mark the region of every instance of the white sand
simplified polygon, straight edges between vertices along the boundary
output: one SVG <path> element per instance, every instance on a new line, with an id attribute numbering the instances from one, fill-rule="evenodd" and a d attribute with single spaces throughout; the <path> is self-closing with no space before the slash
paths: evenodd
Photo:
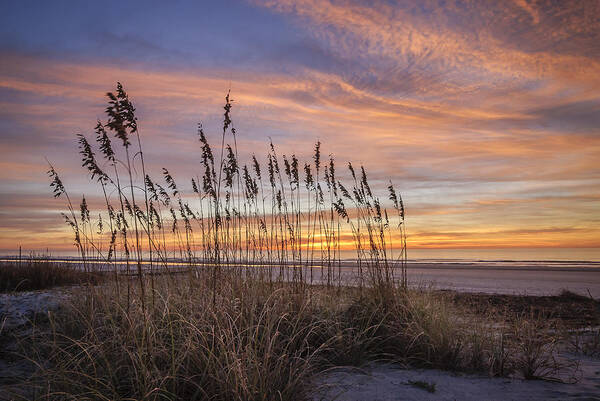
<path id="1" fill-rule="evenodd" d="M 56 309 L 62 300 L 66 296 L 64 290 L 56 289 L 51 290 L 37 291 L 4 294 L 0 294 L 0 334 L 5 330 L 11 330 L 20 326 L 27 324 L 36 314 L 41 313 L 45 314 L 49 310 Z"/>
<path id="2" fill-rule="evenodd" d="M 335 370 L 318 378 L 315 383 L 317 389 L 312 396 L 313 401 L 335 400 L 340 401 L 391 401 L 395 400 L 418 401 L 468 401 L 557 400 L 600 401 L 600 359 L 578 357 L 580 364 L 577 383 L 567 384 L 543 381 L 500 378 L 494 378 L 478 375 L 463 375 L 437 370 L 400 369 L 390 365 L 376 364 L 362 370 L 354 369 Z M 422 381 L 435 384 L 435 392 L 431 393 L 424 389 L 411 385 L 408 381 Z"/>
<path id="3" fill-rule="evenodd" d="M 64 290 L 58 289 L 6 294 L 0 294 L 0 400 L 11 400 L 16 399 L 16 395 L 23 396 L 28 394 L 28 389 L 15 384 L 31 376 L 35 369 L 34 365 L 20 356 L 20 350 L 17 343 L 19 338 L 24 338 L 31 332 L 33 323 L 37 317 L 59 307 L 61 300 L 67 296 Z"/>

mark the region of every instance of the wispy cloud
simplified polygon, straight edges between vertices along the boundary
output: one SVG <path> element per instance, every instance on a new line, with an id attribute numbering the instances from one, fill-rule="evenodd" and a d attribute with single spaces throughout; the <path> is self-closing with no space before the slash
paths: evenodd
<path id="1" fill-rule="evenodd" d="M 231 32 L 222 33 L 208 22 L 196 31 L 188 16 L 180 15 L 183 35 L 156 33 L 160 18 L 147 15 L 155 25 L 134 21 L 128 29 L 94 27 L 67 46 L 50 47 L 44 38 L 22 31 L 11 45 L 0 41 L 0 190 L 13 195 L 0 203 L 4 224 L 0 248 L 12 248 L 14 242 L 36 237 L 35 226 L 19 216 L 25 203 L 33 212 L 46 216 L 48 195 L 44 157 L 49 156 L 59 167 L 77 195 L 90 188 L 80 170 L 73 134 L 89 133 L 104 109 L 104 93 L 118 81 L 123 82 L 137 105 L 151 172 L 167 166 L 179 177 L 191 177 L 197 170 L 198 154 L 193 149 L 195 122 L 202 121 L 210 134 L 218 131 L 224 94 L 231 87 L 234 100 L 234 118 L 245 157 L 264 148 L 270 136 L 282 153 L 302 153 L 308 158 L 314 141 L 320 138 L 325 153 L 334 153 L 338 161 L 354 160 L 365 164 L 379 189 L 391 178 L 406 195 L 414 246 L 571 246 L 583 243 L 598 247 L 600 232 L 592 217 L 598 214 L 600 179 L 600 46 L 599 4 L 591 2 L 514 1 L 510 2 L 440 1 L 283 1 L 259 0 L 235 4 Z M 40 220 L 40 230 L 54 230 L 55 224 L 45 217 Z M 65 32 L 86 30 L 65 23 Z"/>

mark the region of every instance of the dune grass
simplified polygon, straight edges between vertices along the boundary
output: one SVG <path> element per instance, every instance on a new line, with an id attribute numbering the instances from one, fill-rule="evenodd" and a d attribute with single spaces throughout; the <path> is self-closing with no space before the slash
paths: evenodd
<path id="1" fill-rule="evenodd" d="M 326 160 L 319 141 L 306 162 L 294 154 L 281 156 L 272 142 L 268 144 L 265 158 L 246 153 L 243 159 L 238 150 L 238 134 L 232 120 L 232 99 L 226 94 L 220 145 L 214 150 L 201 124 L 198 125 L 200 171 L 186 184 L 181 184 L 167 168 L 162 167 L 162 177 L 152 177 L 144 158 L 139 124 L 132 101 L 119 82 L 115 92 L 108 92 L 107 122 L 98 121 L 95 127 L 95 145 L 83 134 L 78 134 L 77 139 L 83 167 L 98 187 L 98 192 L 82 197 L 78 207 L 53 164 L 48 170 L 54 195 L 65 199 L 67 211 L 62 215 L 74 235 L 74 242 L 85 270 L 92 270 L 99 261 L 116 271 L 124 263 L 126 274 L 136 274 L 139 299 L 145 309 L 146 291 L 154 296 L 153 279 L 146 285 L 145 274 L 168 267 L 169 260 L 183 260 L 190 268 L 211 269 L 212 292 L 216 298 L 217 279 L 224 265 L 266 265 L 261 278 L 270 282 L 292 282 L 299 286 L 323 283 L 330 287 L 342 285 L 341 253 L 343 248 L 355 250 L 358 286 L 406 286 L 406 239 L 404 202 L 391 182 L 371 187 L 365 167 L 347 162 L 347 168 L 340 172 L 332 154 Z M 104 210 L 92 210 L 88 201 L 92 196 L 104 203 Z M 130 281 L 126 281 L 130 302 L 132 290 Z M 385 192 L 382 199 L 376 192 Z"/>
<path id="2" fill-rule="evenodd" d="M 118 290 L 116 280 L 97 287 L 80 288 L 60 310 L 49 315 L 47 325 L 41 325 L 21 345 L 23 350 L 40 368 L 26 385 L 33 390 L 33 399 L 188 400 L 302 400 L 310 396 L 312 377 L 339 366 L 362 366 L 373 361 L 397 363 L 401 366 L 431 368 L 468 372 L 486 372 L 493 375 L 559 380 L 557 374 L 576 367 L 557 360 L 559 336 L 547 331 L 540 320 L 524 319 L 501 329 L 491 329 L 491 323 L 475 319 L 467 310 L 457 309 L 448 297 L 433 296 L 429 291 L 392 288 L 382 294 L 381 289 L 350 287 L 333 288 L 323 285 L 299 288 L 291 283 L 270 283 L 240 276 L 231 270 L 222 272 L 214 301 L 209 271 L 159 277 L 155 281 L 155 303 L 149 293 L 143 307 L 136 286 L 129 305 L 126 292 Z"/>
<path id="3" fill-rule="evenodd" d="M 220 281 L 215 302 L 212 297 L 209 275 L 162 277 L 155 282 L 156 297 L 153 305 L 148 298 L 145 309 L 140 301 L 126 306 L 127 296 L 112 284 L 81 291 L 74 302 L 50 319 L 49 329 L 37 331 L 31 357 L 41 363 L 37 378 L 37 399 L 131 399 L 299 400 L 306 396 L 310 377 L 333 366 L 359 366 L 369 361 L 384 360 L 421 366 L 470 369 L 474 364 L 486 366 L 492 362 L 486 348 L 476 355 L 472 355 L 473 341 L 466 330 L 452 323 L 443 305 L 419 294 L 390 292 L 384 299 L 369 290 L 360 291 L 356 288 L 331 289 L 324 286 L 299 290 L 289 284 L 283 283 L 272 285 L 224 272 Z"/>
<path id="4" fill-rule="evenodd" d="M 102 281 L 102 274 L 96 273 L 86 272 L 67 264 L 41 260 L 24 260 L 26 261 L 4 262 L 0 262 L 0 292 L 27 291 L 46 289 L 59 286 L 82 284 L 96 284 Z"/>
<path id="5" fill-rule="evenodd" d="M 50 334 L 36 342 L 40 365 L 45 389 L 55 397 L 95 398 L 252 399 L 291 399 L 300 397 L 305 379 L 318 369 L 343 363 L 353 363 L 397 351 L 385 307 L 397 292 L 406 292 L 406 242 L 403 200 L 390 181 L 371 188 L 365 168 L 348 162 L 345 172 L 338 171 L 333 155 L 323 158 L 320 141 L 305 162 L 295 155 L 280 155 L 273 143 L 268 143 L 265 159 L 245 152 L 246 163 L 238 151 L 238 135 L 232 121 L 232 100 L 227 93 L 218 148 L 213 148 L 200 123 L 198 127 L 200 171 L 187 185 L 177 181 L 170 171 L 163 167 L 161 177 L 152 176 L 144 158 L 139 124 L 132 101 L 119 82 L 115 91 L 107 94 L 106 120 L 95 124 L 95 145 L 83 134 L 76 135 L 83 167 L 98 186 L 98 193 L 84 195 L 78 205 L 52 164 L 48 172 L 55 197 L 64 198 L 67 210 L 62 215 L 72 232 L 84 272 L 112 271 L 114 280 L 100 288 L 88 288 L 76 297 L 72 307 L 52 317 Z M 353 289 L 342 275 L 342 247 L 355 249 L 357 273 L 351 278 Z M 169 271 L 169 261 L 178 260 L 188 270 L 184 276 L 154 274 Z M 92 211 L 87 200 L 100 197 L 105 210 Z M 383 201 L 375 193 L 382 188 L 387 193 Z"/>
<path id="6" fill-rule="evenodd" d="M 370 185 L 365 169 L 348 163 L 346 173 L 337 171 L 333 156 L 323 162 L 320 141 L 315 144 L 311 159 L 303 164 L 296 155 L 279 155 L 271 142 L 264 164 L 253 154 L 245 165 L 238 154 L 237 135 L 231 118 L 232 102 L 227 94 L 219 149 L 214 152 L 200 124 L 199 128 L 201 172 L 192 180 L 189 194 L 164 167 L 161 184 L 150 176 L 143 158 L 139 127 L 132 102 L 119 83 L 116 93 L 108 93 L 107 122 L 98 122 L 95 129 L 101 161 L 84 135 L 77 136 L 83 166 L 98 184 L 105 211 L 91 211 L 84 196 L 77 208 L 53 165 L 49 169 L 54 195 L 66 199 L 65 221 L 72 229 L 84 272 L 94 272 L 100 263 L 113 279 L 100 286 L 81 287 L 60 311 L 48 315 L 48 325 L 38 327 L 22 343 L 23 351 L 39 368 L 29 383 L 34 399 L 187 400 L 302 400 L 309 393 L 311 377 L 334 366 L 358 366 L 371 361 L 389 361 L 407 365 L 506 375 L 518 371 L 531 378 L 552 374 L 548 361 L 555 351 L 545 337 L 537 344 L 538 333 L 526 324 L 515 324 L 506 335 L 491 329 L 489 320 L 472 318 L 447 297 L 408 288 L 406 276 L 406 250 L 405 211 L 402 199 L 391 183 Z M 349 245 L 356 251 L 352 278 L 342 274 L 341 249 Z M 168 262 L 176 258 L 185 268 L 182 274 L 156 274 L 170 271 Z M 388 194 L 382 201 L 375 193 L 382 187 Z M 112 134 L 122 146 L 116 150 L 108 134 Z"/>

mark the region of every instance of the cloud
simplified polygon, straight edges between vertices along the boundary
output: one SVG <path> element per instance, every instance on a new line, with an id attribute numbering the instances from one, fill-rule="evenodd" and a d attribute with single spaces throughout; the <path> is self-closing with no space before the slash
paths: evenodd
<path id="1" fill-rule="evenodd" d="M 383 191 L 391 178 L 405 195 L 408 209 L 416 246 L 458 246 L 528 244 L 545 246 L 594 244 L 593 216 L 598 214 L 597 200 L 600 174 L 597 158 L 600 151 L 600 75 L 599 22 L 592 17 L 597 7 L 584 2 L 517 1 L 513 2 L 451 1 L 390 2 L 326 1 L 256 1 L 251 2 L 260 26 L 239 24 L 236 32 L 202 31 L 197 41 L 216 40 L 199 55 L 193 39 L 169 37 L 153 42 L 156 32 L 143 24 L 130 31 L 88 31 L 87 52 L 80 53 L 61 46 L 60 50 L 0 47 L 0 189 L 16 194 L 0 202 L 0 211 L 11 230 L 21 229 L 34 235 L 35 226 L 18 216 L 29 208 L 37 217 L 48 209 L 44 156 L 53 161 L 77 196 L 91 189 L 81 169 L 73 134 L 81 132 L 91 135 L 97 118 L 103 118 L 106 91 L 122 80 L 137 108 L 150 173 L 159 175 L 161 166 L 168 167 L 185 188 L 197 172 L 199 157 L 195 137 L 196 123 L 202 121 L 212 142 L 218 141 L 225 92 L 231 87 L 234 104 L 233 115 L 243 159 L 265 151 L 270 136 L 281 153 L 295 153 L 309 161 L 314 141 L 321 140 L 324 154 L 333 153 L 340 166 L 347 160 L 365 164 L 376 188 Z M 40 224 L 52 230 L 53 224 L 44 217 Z M 114 41 L 120 46 L 107 58 Z M 19 198 L 35 192 L 39 197 Z M 0 242 L 12 241 L 7 234 Z"/>
<path id="2" fill-rule="evenodd" d="M 540 18 L 538 10 L 531 4 L 526 0 L 513 0 L 515 4 L 526 12 L 531 17 L 533 25 L 534 24 L 538 24 L 540 20 Z"/>
<path id="3" fill-rule="evenodd" d="M 600 101 L 596 100 L 592 101 L 581 101 L 562 104 L 532 110 L 531 113 L 536 119 L 536 123 L 540 126 L 547 128 L 576 133 L 580 133 L 596 135 L 600 134 L 598 127 L 600 127 Z"/>
<path id="4" fill-rule="evenodd" d="M 503 7 L 502 2 L 492 5 L 488 2 L 471 1 L 465 6 L 453 1 L 445 1 L 443 6 L 436 1 L 419 2 L 401 1 L 393 5 L 386 2 L 377 2 L 373 5 L 350 1 L 307 1 L 257 1 L 261 5 L 282 13 L 294 15 L 313 25 L 314 35 L 329 42 L 343 54 L 352 54 L 358 57 L 387 57 L 394 60 L 401 66 L 408 66 L 416 73 L 430 69 L 442 74 L 446 82 L 463 83 L 473 79 L 488 77 L 493 72 L 495 81 L 501 83 L 514 78 L 530 78 L 551 77 L 574 81 L 595 79 L 593 70 L 599 65 L 592 55 L 576 57 L 550 51 L 525 52 L 504 43 L 504 38 L 497 38 L 499 32 L 521 28 L 514 7 Z M 575 17 L 579 10 L 575 6 L 571 9 L 551 10 L 547 12 Z M 598 22 L 587 18 L 586 25 L 597 26 Z M 553 30 L 554 26 L 550 24 L 539 29 Z M 478 28 L 472 32 L 461 27 Z M 532 7 L 528 7 L 529 12 L 535 12 Z M 550 40 L 557 40 L 554 34 Z M 588 27 L 592 33 L 594 28 Z"/>

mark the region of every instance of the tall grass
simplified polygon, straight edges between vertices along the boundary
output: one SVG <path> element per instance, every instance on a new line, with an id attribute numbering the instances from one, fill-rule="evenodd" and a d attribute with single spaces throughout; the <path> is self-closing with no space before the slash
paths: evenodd
<path id="1" fill-rule="evenodd" d="M 84 195 L 78 213 L 71 197 L 53 165 L 49 169 L 54 196 L 65 198 L 68 212 L 62 215 L 74 233 L 74 242 L 86 271 L 102 263 L 117 273 L 123 269 L 129 274 L 133 263 L 138 280 L 140 299 L 144 308 L 146 287 L 144 276 L 158 268 L 167 268 L 170 259 L 184 260 L 190 268 L 212 270 L 212 292 L 216 294 L 219 276 L 224 266 L 238 269 L 243 266 L 246 274 L 256 275 L 270 283 L 286 281 L 302 287 L 317 282 L 331 286 L 343 284 L 341 249 L 355 249 L 358 272 L 356 279 L 359 286 L 406 286 L 406 242 L 403 201 L 390 182 L 383 201 L 371 189 L 364 166 L 358 171 L 348 162 L 348 182 L 344 184 L 333 157 L 323 164 L 321 142 L 315 144 L 312 160 L 302 163 L 295 154 L 279 156 L 273 143 L 269 143 L 264 164 L 255 155 L 248 161 L 239 160 L 237 135 L 232 118 L 232 100 L 226 95 L 220 144 L 215 153 L 200 123 L 198 127 L 199 151 L 202 168 L 191 181 L 192 193 L 185 194 L 174 176 L 164 167 L 162 177 L 152 177 L 147 172 L 138 122 L 132 102 L 120 83 L 115 92 L 108 93 L 107 122 L 98 121 L 95 128 L 96 150 L 84 134 L 77 136 L 83 167 L 99 185 L 106 210 L 91 211 Z M 131 303 L 131 282 L 125 279 L 129 296 L 126 302 Z"/>
<path id="2" fill-rule="evenodd" d="M 316 143 L 307 162 L 294 155 L 279 155 L 273 143 L 268 144 L 264 160 L 254 154 L 246 161 L 240 159 L 231 98 L 226 95 L 219 147 L 213 150 L 201 123 L 198 127 L 200 170 L 190 181 L 192 191 L 184 194 L 179 178 L 163 167 L 161 177 L 152 177 L 144 163 L 140 130 L 134 106 L 120 83 L 115 93 L 108 93 L 107 122 L 98 122 L 95 127 L 97 151 L 83 134 L 77 137 L 83 166 L 98 184 L 106 210 L 92 211 L 83 197 L 78 212 L 55 167 L 48 169 L 55 197 L 65 197 L 67 210 L 63 217 L 72 229 L 84 271 L 110 270 L 116 279 L 102 286 L 82 288 L 66 308 L 50 316 L 50 328 L 37 330 L 25 349 L 40 368 L 30 383 L 38 399 L 294 400 L 304 398 L 311 375 L 337 365 L 359 365 L 369 360 L 382 359 L 422 366 L 468 370 L 515 371 L 517 364 L 501 338 L 467 320 L 458 320 L 450 302 L 408 289 L 406 271 L 405 203 L 390 181 L 384 199 L 378 197 L 363 166 L 356 168 L 351 162 L 340 172 L 332 155 L 325 162 L 320 142 Z M 342 250 L 351 248 L 355 253 L 353 264 L 343 260 Z"/>
<path id="3" fill-rule="evenodd" d="M 33 342 L 27 346 L 30 357 L 39 362 L 40 369 L 30 384 L 37 399 L 129 399 L 295 400 L 304 398 L 312 375 L 333 366 L 362 364 L 370 360 L 383 359 L 434 367 L 469 368 L 476 357 L 481 366 L 487 366 L 490 357 L 484 352 L 472 357 L 467 331 L 454 324 L 441 303 L 431 302 L 419 293 L 390 298 L 383 304 L 375 289 L 341 288 L 320 286 L 312 292 L 296 289 L 292 283 L 262 281 L 257 278 L 243 278 L 231 270 L 221 272 L 219 288 L 213 301 L 211 272 L 206 270 L 196 275 L 161 276 L 154 282 L 157 295 L 154 305 L 147 299 L 145 306 L 138 299 L 141 295 L 140 288 L 132 287 L 133 303 L 127 309 L 123 304 L 127 294 L 116 295 L 116 283 L 80 290 L 62 310 L 50 316 L 50 330 L 35 330 Z"/>
<path id="4" fill-rule="evenodd" d="M 212 291 L 211 270 L 200 270 L 197 274 L 163 275 L 155 279 L 156 300 L 153 305 L 147 292 L 145 307 L 139 299 L 141 290 L 132 286 L 132 304 L 125 308 L 126 293 L 117 294 L 116 281 L 102 286 L 81 288 L 62 309 L 49 315 L 49 328 L 38 327 L 21 346 L 40 368 L 28 384 L 34 399 L 187 400 L 302 400 L 309 395 L 311 377 L 335 366 L 359 366 L 374 360 L 390 361 L 406 365 L 467 371 L 487 371 L 495 375 L 515 374 L 528 378 L 552 378 L 567 365 L 556 358 L 556 339 L 541 329 L 544 322 L 520 321 L 498 333 L 485 323 L 470 319 L 446 298 L 432 296 L 427 292 L 408 289 L 385 296 L 376 288 L 314 286 L 310 292 L 289 283 L 243 277 L 233 270 L 222 270 L 216 295 Z"/>
<path id="5" fill-rule="evenodd" d="M 350 356 L 379 354 L 384 337 L 380 332 L 383 317 L 375 306 L 406 290 L 406 242 L 403 201 L 390 182 L 383 201 L 374 193 L 363 166 L 357 172 L 350 162 L 346 173 L 340 172 L 332 155 L 324 162 L 320 141 L 315 144 L 311 158 L 303 162 L 297 155 L 279 155 L 273 142 L 268 143 L 264 159 L 253 154 L 250 160 L 240 160 L 236 130 L 232 118 L 233 105 L 229 92 L 225 99 L 220 145 L 213 149 L 201 123 L 198 127 L 200 170 L 190 181 L 192 192 L 184 193 L 179 179 L 163 166 L 161 176 L 151 176 L 146 166 L 135 106 L 119 82 L 115 92 L 107 93 L 106 121 L 97 121 L 94 142 L 83 134 L 76 135 L 82 164 L 91 179 L 98 184 L 105 210 L 92 211 L 84 195 L 78 208 L 52 163 L 48 171 L 55 197 L 64 197 L 68 211 L 62 215 L 72 231 L 84 272 L 112 270 L 115 281 L 98 289 L 87 288 L 66 321 L 59 315 L 52 321 L 54 329 L 38 351 L 51 357 L 44 377 L 50 391 L 92 398 L 265 399 L 291 399 L 298 396 L 305 378 L 317 368 L 344 361 Z M 341 293 L 351 291 L 373 299 L 368 318 L 357 317 L 354 297 L 349 297 L 347 309 L 336 304 Z M 356 276 L 343 277 L 343 249 L 355 249 Z M 155 277 L 157 272 L 170 272 L 173 260 L 188 269 L 184 276 Z M 354 289 L 343 288 L 349 284 L 358 284 Z"/>

